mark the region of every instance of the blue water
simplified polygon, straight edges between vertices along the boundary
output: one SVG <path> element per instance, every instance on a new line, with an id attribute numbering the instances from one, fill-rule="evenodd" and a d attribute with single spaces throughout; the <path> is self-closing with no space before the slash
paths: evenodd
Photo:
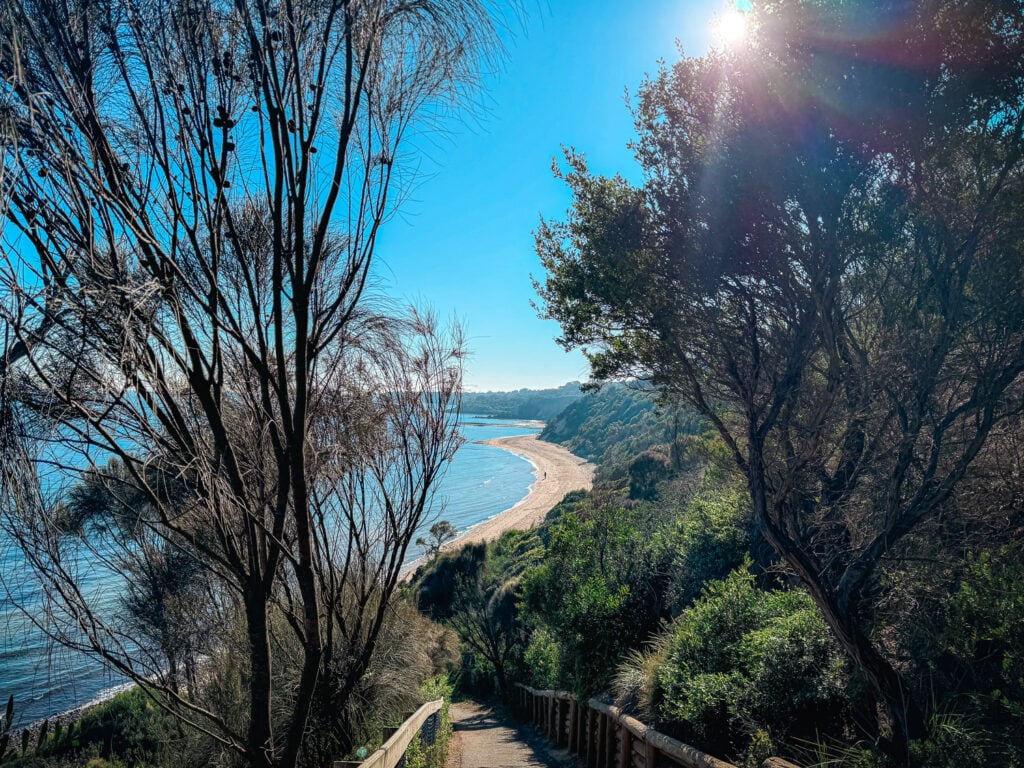
<path id="1" fill-rule="evenodd" d="M 0 707 L 13 692 L 16 703 L 16 723 L 24 725 L 106 697 L 125 686 L 124 678 L 107 670 L 95 659 L 53 645 L 33 623 L 33 618 L 15 605 L 40 605 L 39 595 L 33 593 L 32 581 L 26 578 L 23 556 L 6 542 L 0 542 Z M 533 466 L 526 460 L 507 451 L 478 443 L 493 438 L 539 433 L 539 428 L 513 422 L 464 416 L 462 429 L 466 442 L 458 451 L 439 486 L 434 506 L 421 525 L 424 533 L 437 520 L 448 520 L 462 532 L 510 507 L 526 496 L 535 480 Z M 95 576 L 85 575 L 80 585 L 87 591 L 102 596 L 102 602 L 112 609 L 117 605 L 117 596 Z M 423 554 L 422 548 L 411 545 L 406 561 L 415 559 Z"/>
<path id="2" fill-rule="evenodd" d="M 462 428 L 466 443 L 459 449 L 439 487 L 437 503 L 422 526 L 425 530 L 438 520 L 448 520 L 461 532 L 511 507 L 525 496 L 535 479 L 533 465 L 525 459 L 502 449 L 477 443 L 487 439 L 538 433 L 540 428 L 523 426 L 519 422 L 484 419 L 466 416 Z M 411 546 L 407 561 L 423 555 L 423 549 Z"/>

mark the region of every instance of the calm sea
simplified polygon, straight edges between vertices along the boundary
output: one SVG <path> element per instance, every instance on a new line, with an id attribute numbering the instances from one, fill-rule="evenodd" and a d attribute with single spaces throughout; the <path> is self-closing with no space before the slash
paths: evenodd
<path id="1" fill-rule="evenodd" d="M 0 589 L 0 707 L 10 693 L 15 695 L 17 723 L 25 724 L 103 699 L 126 686 L 123 678 L 107 670 L 98 661 L 50 645 L 27 616 L 14 604 L 31 605 L 39 599 L 24 587 L 21 573 L 25 566 L 19 553 L 0 544 L 0 576 L 7 588 Z M 477 443 L 492 438 L 538 433 L 539 428 L 514 422 L 464 416 L 462 429 L 466 442 L 458 451 L 439 489 L 434 508 L 424 523 L 424 530 L 437 520 L 448 520 L 462 532 L 512 506 L 526 495 L 535 479 L 532 465 L 524 459 L 501 449 Z M 423 554 L 422 549 L 412 546 L 406 560 L 412 560 Z M 100 594 L 104 591 L 102 582 L 84 585 Z M 116 604 L 116 595 L 108 594 L 105 602 Z M 11 591 L 19 591 L 12 599 Z"/>

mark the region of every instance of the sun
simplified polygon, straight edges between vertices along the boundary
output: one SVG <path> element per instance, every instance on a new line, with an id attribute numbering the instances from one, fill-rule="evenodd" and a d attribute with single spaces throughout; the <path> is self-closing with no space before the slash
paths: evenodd
<path id="1" fill-rule="evenodd" d="M 746 39 L 748 32 L 748 19 L 746 14 L 735 8 L 715 16 L 711 24 L 712 41 L 715 48 L 729 48 L 737 45 Z"/>

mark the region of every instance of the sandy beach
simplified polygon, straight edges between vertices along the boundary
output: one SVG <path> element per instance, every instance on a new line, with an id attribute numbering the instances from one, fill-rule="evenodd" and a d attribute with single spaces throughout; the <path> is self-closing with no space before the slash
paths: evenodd
<path id="1" fill-rule="evenodd" d="M 525 458 L 534 466 L 536 479 L 527 495 L 515 505 L 493 517 L 474 526 L 454 540 L 444 545 L 443 550 L 461 547 L 465 544 L 494 540 L 507 530 L 524 530 L 538 525 L 549 511 L 570 491 L 592 488 L 595 466 L 571 453 L 562 446 L 539 440 L 537 434 L 489 439 L 481 443 L 509 451 Z M 406 573 L 410 574 L 422 564 L 423 557 L 408 564 Z"/>

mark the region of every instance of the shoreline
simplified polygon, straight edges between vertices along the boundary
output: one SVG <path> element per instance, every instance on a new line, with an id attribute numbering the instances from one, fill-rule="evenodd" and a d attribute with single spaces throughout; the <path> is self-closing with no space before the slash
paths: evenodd
<path id="1" fill-rule="evenodd" d="M 576 456 L 560 445 L 540 440 L 537 434 L 485 439 L 478 443 L 506 450 L 528 461 L 534 468 L 534 481 L 523 498 L 514 505 L 485 520 L 471 526 L 443 546 L 441 551 L 448 551 L 469 544 L 494 540 L 508 530 L 525 530 L 538 526 L 550 510 L 562 500 L 566 494 L 574 490 L 590 490 L 596 466 Z M 426 562 L 426 557 L 420 557 L 403 567 L 403 580 L 408 580 L 415 571 Z"/>
<path id="2" fill-rule="evenodd" d="M 486 519 L 472 525 L 442 547 L 442 551 L 450 551 L 466 544 L 495 540 L 508 530 L 524 530 L 538 526 L 547 514 L 568 492 L 581 489 L 588 490 L 592 487 L 595 466 L 571 453 L 562 446 L 540 440 L 537 434 L 495 438 L 477 442 L 514 453 L 529 462 L 533 467 L 534 480 L 529 487 L 526 495 L 512 506 Z M 80 719 L 86 712 L 109 701 L 117 695 L 133 688 L 135 683 L 128 681 L 102 690 L 89 701 L 46 718 L 39 718 L 13 730 L 31 729 L 34 734 L 44 720 L 49 720 L 51 726 L 58 722 L 63 724 Z M 418 567 L 426 562 L 426 557 L 421 557 L 403 566 L 400 581 L 407 582 Z"/>

